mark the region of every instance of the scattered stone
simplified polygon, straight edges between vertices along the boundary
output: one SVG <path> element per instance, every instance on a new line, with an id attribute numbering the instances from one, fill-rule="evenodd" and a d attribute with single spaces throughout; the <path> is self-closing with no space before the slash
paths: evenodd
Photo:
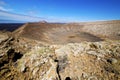
<path id="1" fill-rule="evenodd" d="M 117 59 L 113 58 L 111 58 L 106 61 L 110 63 L 110 64 L 114 64 L 117 63 Z"/>
<path id="2" fill-rule="evenodd" d="M 29 40 L 23 38 L 19 39 L 19 40 L 11 37 L 11 38 L 8 39 L 2 42 L 2 44 L 0 46 L 0 80 L 119 80 L 120 78 L 120 41 L 112 41 L 92 42 L 88 42 L 74 43 L 54 45 L 50 45 L 42 46 L 38 44 L 40 43 L 32 40 L 27 41 Z M 4 46 L 4 47 L 1 46 L 5 45 Z"/>

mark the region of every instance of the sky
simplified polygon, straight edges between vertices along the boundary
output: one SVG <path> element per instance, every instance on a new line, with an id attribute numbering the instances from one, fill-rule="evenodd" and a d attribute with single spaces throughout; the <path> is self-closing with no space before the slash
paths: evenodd
<path id="1" fill-rule="evenodd" d="M 4 20 L 19 21 L 34 22 L 38 21 L 42 21 L 44 20 L 50 22 L 78 22 L 93 21 L 110 20 L 120 20 L 120 0 L 0 0 L 0 21 Z"/>

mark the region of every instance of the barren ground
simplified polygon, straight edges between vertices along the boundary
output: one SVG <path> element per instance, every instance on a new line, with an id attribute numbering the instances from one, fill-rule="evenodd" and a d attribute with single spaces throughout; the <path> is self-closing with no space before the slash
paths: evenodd
<path id="1" fill-rule="evenodd" d="M 0 80 L 120 80 L 120 21 L 105 21 L 103 22 L 98 22 L 76 23 L 63 24 L 53 23 L 27 23 L 18 29 L 11 33 L 12 32 L 0 32 Z"/>
<path id="2" fill-rule="evenodd" d="M 60 44 L 69 43 L 73 43 L 77 42 L 78 43 L 84 41 L 88 41 L 92 42 L 105 40 L 106 39 L 119 40 L 120 38 L 120 21 L 107 21 L 103 22 L 96 22 L 80 23 L 73 23 L 65 24 L 49 23 L 28 23 L 24 25 L 13 33 L 15 33 L 15 35 L 31 39 L 37 40 L 45 43 L 52 44 Z"/>

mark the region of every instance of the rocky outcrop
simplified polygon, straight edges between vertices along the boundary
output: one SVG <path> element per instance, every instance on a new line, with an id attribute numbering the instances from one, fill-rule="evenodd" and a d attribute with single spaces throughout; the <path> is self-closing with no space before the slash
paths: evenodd
<path id="1" fill-rule="evenodd" d="M 97 42 L 89 42 L 73 43 L 54 45 L 49 45 L 47 44 L 43 46 L 38 43 L 40 42 L 34 42 L 36 41 L 28 40 L 23 38 L 16 39 L 12 37 L 7 37 L 3 40 L 2 41 L 0 51 L 0 79 L 3 80 L 12 80 L 10 79 L 17 80 L 119 80 L 120 78 L 120 58 L 119 60 L 120 54 L 120 41 L 110 41 L 112 40 Z"/>
<path id="2" fill-rule="evenodd" d="M 89 42 L 75 43 L 71 43 L 64 45 L 58 45 L 42 46 L 37 46 L 33 47 L 30 51 L 26 52 L 23 56 L 15 61 L 12 61 L 11 65 L 10 63 L 8 64 L 12 66 L 9 66 L 10 72 L 9 71 L 5 73 L 4 72 L 5 69 L 1 69 L 1 75 L 5 75 L 6 73 L 6 76 L 13 76 L 12 79 L 15 80 L 20 80 L 18 79 L 25 80 L 119 80 L 120 78 L 120 58 L 119 60 L 120 54 L 120 41 L 104 41 L 102 42 Z M 18 53 L 17 53 L 13 55 L 18 55 Z M 9 80 L 9 77 L 5 79 Z M 12 52 L 10 53 L 14 53 L 16 52 Z M 12 58 L 11 58 L 12 60 L 14 59 Z"/>

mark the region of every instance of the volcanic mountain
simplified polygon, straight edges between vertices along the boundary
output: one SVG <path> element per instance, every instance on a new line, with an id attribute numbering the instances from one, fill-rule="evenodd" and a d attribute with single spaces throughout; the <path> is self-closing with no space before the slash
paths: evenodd
<path id="1" fill-rule="evenodd" d="M 105 40 L 105 39 L 120 40 L 120 20 L 115 20 L 117 21 L 106 21 L 90 22 L 73 23 L 49 23 L 45 22 L 45 23 L 40 22 L 34 23 L 27 23 L 18 29 L 13 32 L 16 36 L 22 37 L 35 40 L 46 43 L 51 44 L 56 44 L 73 43 L 78 43 L 82 41 L 88 41 L 93 42 Z"/>
<path id="2" fill-rule="evenodd" d="M 23 25 L 14 31 L 13 32 L 9 32 L 1 31 L 0 34 L 0 80 L 120 80 L 120 21 L 106 21 L 92 22 L 70 23 L 49 23 L 42 21 L 44 22 L 28 23 L 27 23 Z"/>

